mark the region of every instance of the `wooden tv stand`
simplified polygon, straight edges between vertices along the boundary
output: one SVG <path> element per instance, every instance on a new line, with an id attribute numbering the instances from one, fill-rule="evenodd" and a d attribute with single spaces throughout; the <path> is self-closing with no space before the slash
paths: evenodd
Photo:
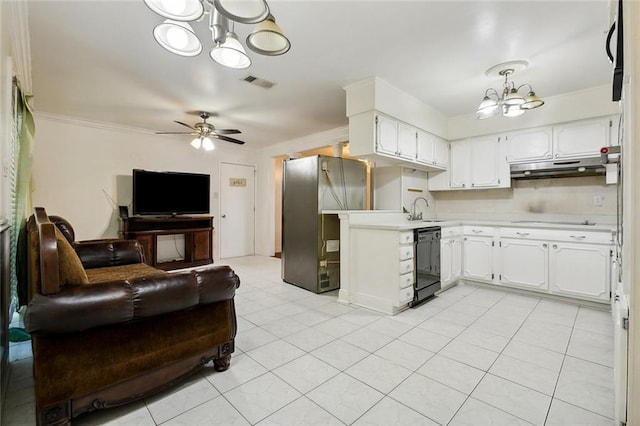
<path id="1" fill-rule="evenodd" d="M 146 216 L 122 217 L 120 234 L 122 238 L 138 240 L 142 244 L 146 263 L 154 267 L 165 270 L 170 270 L 203 265 L 213 263 L 212 250 L 213 228 L 213 216 L 168 216 L 164 217 Z M 158 236 L 175 234 L 184 235 L 185 243 L 184 259 L 166 262 L 158 262 L 157 253 Z"/>

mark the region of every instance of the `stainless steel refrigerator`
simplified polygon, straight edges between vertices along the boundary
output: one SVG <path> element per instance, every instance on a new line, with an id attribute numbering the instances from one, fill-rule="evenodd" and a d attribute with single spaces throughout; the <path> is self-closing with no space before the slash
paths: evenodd
<path id="1" fill-rule="evenodd" d="M 285 160 L 283 170 L 282 215 L 282 279 L 286 282 L 316 293 L 320 293 L 340 288 L 340 224 L 337 214 L 322 214 L 327 210 L 363 210 L 366 206 L 366 165 L 361 161 L 324 156 L 312 156 L 302 158 Z"/>

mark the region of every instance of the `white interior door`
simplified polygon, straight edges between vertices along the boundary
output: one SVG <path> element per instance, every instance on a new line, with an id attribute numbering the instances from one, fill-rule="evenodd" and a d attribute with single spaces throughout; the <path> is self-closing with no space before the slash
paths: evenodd
<path id="1" fill-rule="evenodd" d="M 255 254 L 255 166 L 245 165 L 222 163 L 220 174 L 220 216 L 219 220 L 220 250 L 220 258 L 246 256 Z"/>

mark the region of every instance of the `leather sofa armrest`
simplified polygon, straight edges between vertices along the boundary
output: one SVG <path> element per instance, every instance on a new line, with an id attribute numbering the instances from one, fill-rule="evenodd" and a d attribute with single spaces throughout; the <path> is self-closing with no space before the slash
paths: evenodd
<path id="1" fill-rule="evenodd" d="M 85 269 L 124 265 L 144 262 L 144 256 L 141 244 L 136 240 L 113 239 L 107 240 L 91 240 L 74 243 L 74 248 L 80 259 Z"/>
<path id="2" fill-rule="evenodd" d="M 191 272 L 196 276 L 199 289 L 200 304 L 204 304 L 213 303 L 218 301 L 232 299 L 235 294 L 235 290 L 240 286 L 240 279 L 229 266 L 217 266 L 213 267 L 206 267 L 197 269 Z"/>

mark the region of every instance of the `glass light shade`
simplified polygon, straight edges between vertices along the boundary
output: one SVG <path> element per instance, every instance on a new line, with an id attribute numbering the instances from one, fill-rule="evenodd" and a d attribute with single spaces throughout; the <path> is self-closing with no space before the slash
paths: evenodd
<path id="1" fill-rule="evenodd" d="M 211 151 L 215 149 L 214 143 L 213 143 L 212 139 L 208 137 L 204 137 L 202 141 L 202 146 L 205 151 Z"/>
<path id="2" fill-rule="evenodd" d="M 154 28 L 153 33 L 155 40 L 164 48 L 170 52 L 182 56 L 197 56 L 202 50 L 202 45 L 191 27 L 188 23 L 169 20 L 166 20 Z"/>
<path id="3" fill-rule="evenodd" d="M 215 8 L 223 15 L 232 20 L 240 23 L 249 24 L 257 23 L 263 21 L 269 14 L 269 7 L 265 0 L 213 0 Z"/>
<path id="4" fill-rule="evenodd" d="M 247 37 L 246 42 L 248 47 L 253 51 L 262 55 L 273 56 L 281 55 L 290 50 L 291 45 L 289 40 L 283 33 L 282 29 L 277 25 L 273 16 L 269 15 L 265 20 L 257 24 L 253 31 Z"/>
<path id="5" fill-rule="evenodd" d="M 201 17 L 204 12 L 204 7 L 201 0 L 144 0 L 144 3 L 154 12 L 166 18 L 178 21 L 192 21 Z"/>
<path id="6" fill-rule="evenodd" d="M 502 115 L 505 117 L 511 118 L 523 115 L 525 112 L 525 110 L 521 109 L 518 105 L 512 106 L 507 105 L 503 105 L 503 110 Z"/>
<path id="7" fill-rule="evenodd" d="M 533 91 L 530 91 L 527 95 L 524 100 L 524 103 L 520 105 L 521 110 L 522 109 L 533 109 L 542 106 L 545 102 L 537 96 Z"/>
<path id="8" fill-rule="evenodd" d="M 477 119 L 483 120 L 484 119 L 490 118 L 496 115 L 499 110 L 498 106 L 494 107 L 496 108 L 487 108 L 481 111 L 477 111 Z"/>
<path id="9" fill-rule="evenodd" d="M 494 100 L 490 98 L 487 96 L 485 96 L 478 107 L 476 112 L 479 114 L 481 113 L 485 113 L 494 112 L 496 111 L 498 107 L 498 103 Z"/>
<path id="10" fill-rule="evenodd" d="M 200 137 L 196 137 L 191 141 L 190 145 L 196 149 L 198 149 L 201 147 L 202 143 L 202 141 Z"/>
<path id="11" fill-rule="evenodd" d="M 503 101 L 506 105 L 510 106 L 517 105 L 524 103 L 524 98 L 519 94 L 515 88 L 512 88 L 509 92 L 505 97 Z"/>
<path id="12" fill-rule="evenodd" d="M 210 57 L 217 63 L 230 68 L 239 69 L 243 69 L 248 68 L 251 64 L 251 60 L 246 54 L 244 49 L 238 40 L 236 34 L 232 32 L 228 32 L 224 43 L 218 45 L 210 50 Z"/>

